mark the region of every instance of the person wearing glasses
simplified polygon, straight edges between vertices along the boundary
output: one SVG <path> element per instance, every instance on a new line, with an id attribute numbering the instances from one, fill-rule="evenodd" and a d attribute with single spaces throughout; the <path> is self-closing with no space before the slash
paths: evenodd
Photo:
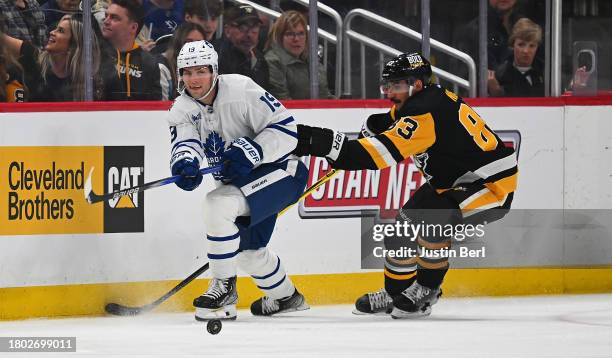
<path id="1" fill-rule="evenodd" d="M 259 41 L 259 35 L 262 23 L 256 10 L 251 5 L 239 5 L 227 9 L 224 14 L 224 38 L 219 48 L 219 74 L 240 74 L 249 77 L 262 87 L 268 89 L 269 67 L 263 55 L 257 48 Z"/>
<path id="2" fill-rule="evenodd" d="M 277 20 L 271 28 L 266 46 L 265 58 L 270 69 L 269 90 L 277 99 L 311 99 L 309 81 L 309 63 L 307 22 L 305 16 L 294 10 L 283 13 Z M 328 86 L 326 71 L 324 65 L 318 64 L 319 98 L 332 98 Z"/>

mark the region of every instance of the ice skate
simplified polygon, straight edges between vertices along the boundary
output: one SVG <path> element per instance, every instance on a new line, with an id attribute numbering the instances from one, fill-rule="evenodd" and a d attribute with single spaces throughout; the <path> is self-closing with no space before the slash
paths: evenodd
<path id="1" fill-rule="evenodd" d="M 306 303 L 304 296 L 296 290 L 292 295 L 281 299 L 275 299 L 265 296 L 252 303 L 251 308 L 251 314 L 258 316 L 269 316 L 282 313 L 307 310 L 311 307 Z"/>
<path id="2" fill-rule="evenodd" d="M 357 299 L 353 313 L 357 315 L 365 315 L 369 314 L 382 315 L 390 313 L 390 312 L 393 307 L 393 300 L 383 287 L 378 291 L 364 294 L 364 295 Z"/>
<path id="3" fill-rule="evenodd" d="M 416 280 L 412 285 L 405 290 L 398 296 L 393 299 L 393 308 L 391 312 L 391 316 L 396 319 L 405 318 L 417 318 L 427 316 L 431 314 L 431 307 L 436 303 L 442 294 L 442 290 L 438 287 L 433 289 L 420 285 Z"/>
<path id="4" fill-rule="evenodd" d="M 210 282 L 207 291 L 199 297 L 194 299 L 193 304 L 196 309 L 195 314 L 195 319 L 199 321 L 207 321 L 213 319 L 231 320 L 236 319 L 237 314 L 236 309 L 237 298 L 236 281 L 236 276 L 224 279 L 213 278 Z"/>

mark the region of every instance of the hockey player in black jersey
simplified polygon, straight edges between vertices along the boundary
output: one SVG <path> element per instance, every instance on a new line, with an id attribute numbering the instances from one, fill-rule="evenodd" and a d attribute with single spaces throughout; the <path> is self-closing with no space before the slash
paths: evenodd
<path id="1" fill-rule="evenodd" d="M 385 65 L 382 75 L 381 90 L 394 104 L 390 112 L 370 116 L 364 125 L 359 139 L 349 140 L 344 134 L 330 129 L 298 125 L 298 144 L 293 153 L 300 155 L 313 155 L 327 158 L 333 168 L 349 170 L 368 169 L 380 169 L 394 165 L 411 156 L 427 181 L 403 206 L 396 220 L 427 224 L 444 225 L 475 224 L 499 220 L 509 209 L 517 183 L 518 172 L 515 151 L 506 146 L 475 111 L 454 93 L 430 82 L 432 72 L 430 63 L 418 53 L 399 55 Z M 386 258 L 384 271 L 385 287 L 379 291 L 365 294 L 357 300 L 355 314 L 389 313 L 395 318 L 410 318 L 428 315 L 442 293 L 440 286 L 448 269 L 448 258 L 416 255 L 409 258 Z M 398 245 L 411 246 L 420 252 L 450 248 L 452 237 L 433 234 L 420 236 L 414 240 L 400 240 L 385 237 L 385 248 L 392 249 Z"/>

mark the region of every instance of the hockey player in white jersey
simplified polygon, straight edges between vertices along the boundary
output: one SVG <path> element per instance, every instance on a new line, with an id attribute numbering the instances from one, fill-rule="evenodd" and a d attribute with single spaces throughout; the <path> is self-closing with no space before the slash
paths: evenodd
<path id="1" fill-rule="evenodd" d="M 206 41 L 185 43 L 178 56 L 177 62 L 179 94 L 168 114 L 172 145 L 170 166 L 173 175 L 182 175 L 177 184 L 182 190 L 193 191 L 203 180 L 198 170 L 205 157 L 210 166 L 223 163 L 223 170 L 214 175 L 217 187 L 205 195 L 203 213 L 212 279 L 206 292 L 194 299 L 196 320 L 223 319 L 235 319 L 237 296 L 236 283 L 237 265 L 249 274 L 266 295 L 251 304 L 252 314 L 266 316 L 278 313 L 309 309 L 308 305 L 287 275 L 278 256 L 267 248 L 279 211 L 299 198 L 305 188 L 308 172 L 303 163 L 290 153 L 297 144 L 296 122 L 283 105 L 249 78 L 238 74 L 218 75 L 218 56 L 212 45 Z"/>

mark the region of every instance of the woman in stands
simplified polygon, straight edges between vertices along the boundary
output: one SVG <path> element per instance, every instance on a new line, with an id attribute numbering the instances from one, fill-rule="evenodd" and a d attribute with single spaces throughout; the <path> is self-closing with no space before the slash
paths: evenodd
<path id="1" fill-rule="evenodd" d="M 269 66 L 270 77 L 268 90 L 278 99 L 310 99 L 309 75 L 309 58 L 307 44 L 308 39 L 307 24 L 305 17 L 297 11 L 286 11 L 279 17 L 271 28 L 266 46 L 265 58 Z M 319 98 L 332 98 L 328 88 L 327 76 L 324 65 L 319 64 Z"/>
<path id="2" fill-rule="evenodd" d="M 83 24 L 81 15 L 74 14 L 63 16 L 55 29 L 51 31 L 48 42 L 42 51 L 38 50 L 29 42 L 3 35 L 4 42 L 13 56 L 20 58 L 20 63 L 24 70 L 26 84 L 30 90 L 28 101 L 82 101 L 85 97 L 85 57 L 83 45 Z M 94 80 L 94 100 L 101 100 L 104 92 L 100 76 L 96 76 L 101 64 L 101 57 L 98 36 L 94 30 L 91 41 L 92 45 L 92 72 Z"/>
<path id="3" fill-rule="evenodd" d="M 0 18 L 0 102 L 23 102 L 25 97 L 26 90 L 23 69 L 11 51 L 9 51 L 5 42 L 5 35 L 6 31 L 4 23 Z"/>
<path id="4" fill-rule="evenodd" d="M 535 23 L 527 18 L 521 18 L 514 24 L 509 40 L 509 44 L 513 51 L 511 56 L 497 68 L 494 74 L 490 73 L 488 81 L 488 89 L 491 96 L 526 97 L 544 96 L 544 80 L 543 65 L 536 57 L 536 52 L 542 41 L 542 29 Z"/>

